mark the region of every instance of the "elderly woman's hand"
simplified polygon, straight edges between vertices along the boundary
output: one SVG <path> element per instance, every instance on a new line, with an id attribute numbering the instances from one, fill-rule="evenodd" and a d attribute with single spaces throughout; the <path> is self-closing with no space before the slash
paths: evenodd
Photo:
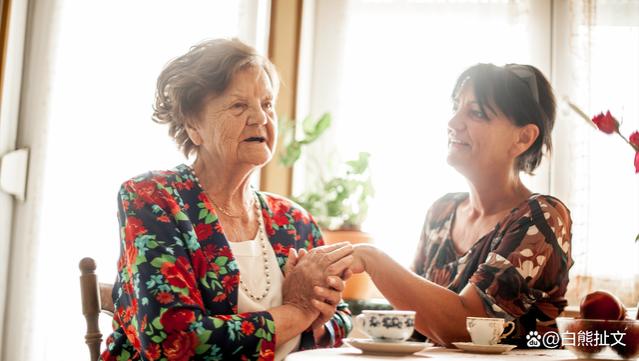
<path id="1" fill-rule="evenodd" d="M 322 326 L 332 318 L 336 311 L 338 305 L 342 298 L 342 293 L 344 289 L 344 280 L 338 276 L 327 276 L 327 287 L 317 286 L 314 287 L 315 299 L 312 300 L 313 305 L 320 313 L 317 319 L 313 323 L 311 328 L 315 329 Z"/>
<path id="2" fill-rule="evenodd" d="M 294 305 L 315 313 L 319 310 L 323 315 L 330 313 L 330 318 L 334 312 L 335 307 L 341 298 L 341 290 L 343 290 L 343 284 L 340 277 L 348 268 L 352 262 L 352 246 L 346 242 L 332 245 L 317 247 L 308 252 L 301 250 L 299 257 L 293 249 L 289 254 L 289 260 L 285 269 L 285 278 L 283 286 L 283 303 Z M 320 298 L 328 302 L 321 302 L 315 299 Z"/>

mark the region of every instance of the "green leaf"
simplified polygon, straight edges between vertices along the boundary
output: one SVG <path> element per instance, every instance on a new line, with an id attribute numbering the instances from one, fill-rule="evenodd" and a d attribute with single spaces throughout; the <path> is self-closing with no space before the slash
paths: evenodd
<path id="1" fill-rule="evenodd" d="M 265 334 L 265 333 L 264 329 L 260 328 L 255 332 L 255 336 L 259 338 L 264 338 Z"/>
<path id="2" fill-rule="evenodd" d="M 300 158 L 301 154 L 301 146 L 299 142 L 294 142 L 289 145 L 285 150 L 280 159 L 280 163 L 285 166 L 290 167 Z"/>
<path id="3" fill-rule="evenodd" d="M 215 259 L 215 263 L 220 266 L 222 266 L 226 264 L 228 260 L 228 257 L 224 256 L 220 256 Z"/>
<path id="4" fill-rule="evenodd" d="M 160 336 L 158 335 L 154 335 L 156 336 L 151 337 L 151 340 L 155 343 L 161 343 L 164 339 Z"/>
<path id="5" fill-rule="evenodd" d="M 305 134 L 308 134 L 313 132 L 315 128 L 315 124 L 313 121 L 313 120 L 310 115 L 309 115 L 305 117 L 302 122 L 302 129 Z"/>
<path id="6" fill-rule="evenodd" d="M 315 125 L 314 133 L 320 135 L 329 128 L 332 122 L 332 118 L 330 114 L 331 113 L 324 113 L 318 121 L 316 125 Z"/>
<path id="7" fill-rule="evenodd" d="M 366 152 L 360 152 L 358 156 L 358 159 L 350 161 L 347 161 L 346 164 L 350 166 L 354 174 L 363 174 L 366 170 L 368 167 L 369 160 L 370 154 Z"/>
<path id="8" fill-rule="evenodd" d="M 213 318 L 214 327 L 217 328 L 219 328 L 223 326 L 224 325 L 224 321 L 218 318 Z"/>
<path id="9" fill-rule="evenodd" d="M 209 344 L 203 344 L 201 343 L 198 347 L 197 345 L 195 352 L 199 355 L 204 353 L 210 349 L 211 345 Z"/>
<path id="10" fill-rule="evenodd" d="M 117 361 L 125 361 L 129 360 L 131 356 L 129 352 L 125 350 L 123 350 L 121 354 L 117 357 Z"/>
<path id="11" fill-rule="evenodd" d="M 207 351 L 211 346 L 210 342 L 209 342 L 212 331 L 208 330 L 204 330 L 198 334 L 198 339 L 199 337 L 200 344 L 196 349 L 196 354 L 201 354 Z"/>
<path id="12" fill-rule="evenodd" d="M 187 215 L 184 212 L 180 211 L 175 214 L 175 219 L 179 221 L 188 221 L 189 219 Z"/>
<path id="13" fill-rule="evenodd" d="M 639 242 L 639 235 L 638 233 L 635 239 L 635 242 Z"/>
<path id="14" fill-rule="evenodd" d="M 202 219 L 206 217 L 208 215 L 209 211 L 205 208 L 202 209 L 201 208 L 198 214 L 198 219 Z"/>
<path id="15" fill-rule="evenodd" d="M 153 249 L 157 247 L 158 245 L 158 243 L 154 240 L 150 240 L 147 242 L 147 246 L 149 249 Z"/>
<path id="16" fill-rule="evenodd" d="M 160 321 L 160 317 L 156 317 L 151 323 L 154 328 L 155 326 L 155 329 L 162 330 L 163 328 L 163 327 Z"/>
<path id="17" fill-rule="evenodd" d="M 266 325 L 270 333 L 275 333 L 275 325 L 273 321 L 268 319 L 266 319 Z"/>
<path id="18" fill-rule="evenodd" d="M 157 268 L 161 268 L 162 265 L 167 262 L 175 263 L 176 259 L 175 257 L 168 255 L 162 255 L 162 256 L 154 258 L 151 262 L 152 265 Z"/>
<path id="19" fill-rule="evenodd" d="M 215 217 L 212 213 L 208 213 L 205 219 L 205 223 L 208 224 L 212 223 L 218 219 L 216 215 Z"/>
<path id="20" fill-rule="evenodd" d="M 145 256 L 146 255 L 140 255 L 140 254 L 136 257 L 135 264 L 135 265 L 139 265 L 140 264 L 148 262 Z M 156 244 L 157 246 L 157 243 Z"/>

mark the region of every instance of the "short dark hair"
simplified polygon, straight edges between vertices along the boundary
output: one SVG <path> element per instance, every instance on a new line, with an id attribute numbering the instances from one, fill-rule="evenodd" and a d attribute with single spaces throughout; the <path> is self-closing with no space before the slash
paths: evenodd
<path id="1" fill-rule="evenodd" d="M 477 102 L 484 114 L 486 107 L 495 113 L 494 106 L 516 125 L 522 127 L 529 124 L 535 124 L 539 130 L 539 135 L 531 147 L 518 157 L 516 165 L 518 170 L 531 174 L 539 165 L 543 157 L 544 149 L 549 153 L 552 149 L 552 142 L 551 133 L 554 125 L 556 113 L 556 102 L 552 87 L 541 71 L 530 65 L 509 64 L 503 67 L 481 63 L 473 66 L 464 71 L 457 79 L 452 95 L 453 101 L 457 98 L 462 87 L 467 83 L 471 84 Z M 521 76 L 521 72 L 515 73 L 514 68 L 528 70 L 535 81 L 528 80 Z"/>
<path id="2" fill-rule="evenodd" d="M 158 77 L 153 115 L 152 118 L 155 122 L 169 125 L 169 134 L 176 142 L 179 148 L 187 157 L 196 150 L 196 146 L 189 138 L 186 130 L 187 120 L 200 112 L 205 98 L 210 95 L 223 93 L 231 82 L 233 76 L 240 70 L 253 66 L 261 68 L 266 72 L 276 95 L 279 88 L 279 78 L 274 66 L 268 59 L 258 54 L 255 49 L 236 39 L 216 39 L 204 41 L 192 47 L 187 53 L 169 62 Z"/>

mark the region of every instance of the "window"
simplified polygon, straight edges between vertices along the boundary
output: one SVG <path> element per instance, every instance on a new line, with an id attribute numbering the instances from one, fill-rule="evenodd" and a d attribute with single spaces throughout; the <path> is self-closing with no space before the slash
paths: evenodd
<path id="1" fill-rule="evenodd" d="M 77 264 L 84 255 L 96 258 L 100 281 L 112 283 L 115 279 L 119 243 L 116 196 L 120 184 L 128 178 L 152 169 L 167 169 L 185 161 L 164 127 L 151 121 L 156 79 L 165 64 L 201 40 L 218 37 L 239 37 L 263 50 L 266 42 L 269 3 L 260 1 L 209 1 L 161 2 L 149 0 L 137 1 L 91 1 L 67 0 L 60 3 L 51 16 L 54 30 L 46 41 L 54 45 L 49 58 L 40 61 L 51 69 L 48 118 L 42 126 L 47 132 L 46 157 L 41 213 L 43 220 L 39 233 L 35 303 L 36 314 L 32 341 L 35 360 L 86 359 L 87 349 L 82 346 L 84 321 L 80 315 L 80 301 Z M 107 337 L 111 329 L 108 319 L 101 328 Z"/>
<path id="2" fill-rule="evenodd" d="M 639 294 L 639 252 L 634 240 L 639 230 L 639 178 L 634 172 L 633 161 L 634 153 L 618 136 L 608 136 L 591 128 L 582 120 L 566 109 L 560 113 L 555 136 L 556 150 L 553 162 L 553 193 L 565 201 L 571 210 L 573 219 L 573 257 L 576 261 L 571 273 L 573 292 L 569 301 L 576 302 L 585 294 L 599 288 L 611 289 L 629 306 L 634 306 Z M 639 61 L 639 4 L 635 1 L 599 1 L 589 2 L 579 1 L 562 3 L 558 8 L 557 14 L 563 21 L 558 28 L 557 67 L 557 88 L 588 113 L 610 110 L 622 123 L 620 131 L 626 136 L 639 128 L 639 70 L 636 65 Z"/>
<path id="3" fill-rule="evenodd" d="M 309 92 L 308 112 L 318 115 L 326 111 L 333 113 L 334 122 L 322 144 L 313 145 L 324 156 L 327 148 L 333 150 L 337 158 L 353 159 L 359 151 L 371 152 L 371 169 L 376 193 L 363 229 L 373 234 L 375 243 L 404 265 L 411 264 L 427 209 L 439 196 L 452 191 L 466 191 L 465 180 L 446 164 L 447 144 L 447 123 L 452 114 L 451 92 L 457 76 L 468 67 L 480 62 L 534 64 L 548 75 L 550 38 L 549 32 L 550 14 L 549 1 L 377 1 L 317 1 L 312 67 L 313 75 Z M 296 179 L 302 179 L 303 174 L 316 174 L 317 162 L 307 161 L 307 168 L 296 173 Z M 535 182 L 541 184 L 534 189 L 547 191 L 547 179 L 541 171 Z"/>

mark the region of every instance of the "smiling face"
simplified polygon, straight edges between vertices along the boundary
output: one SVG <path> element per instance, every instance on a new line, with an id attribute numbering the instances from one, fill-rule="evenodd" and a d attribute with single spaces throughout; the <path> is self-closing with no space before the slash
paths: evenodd
<path id="1" fill-rule="evenodd" d="M 206 98 L 197 119 L 193 119 L 187 129 L 190 138 L 197 147 L 197 157 L 205 162 L 213 162 L 217 166 L 233 167 L 240 166 L 263 166 L 272 158 L 277 137 L 276 118 L 274 107 L 275 95 L 269 78 L 264 70 L 257 66 L 250 66 L 239 71 L 235 74 L 226 90 L 220 95 L 212 95 Z"/>
<path id="2" fill-rule="evenodd" d="M 456 99 L 454 113 L 448 124 L 448 163 L 465 175 L 482 174 L 494 174 L 495 172 L 514 171 L 516 158 L 528 149 L 538 134 L 538 130 L 533 124 L 522 127 L 516 126 L 493 105 L 494 112 L 488 107 L 484 107 L 483 111 L 476 100 L 471 84 L 464 84 Z"/>

